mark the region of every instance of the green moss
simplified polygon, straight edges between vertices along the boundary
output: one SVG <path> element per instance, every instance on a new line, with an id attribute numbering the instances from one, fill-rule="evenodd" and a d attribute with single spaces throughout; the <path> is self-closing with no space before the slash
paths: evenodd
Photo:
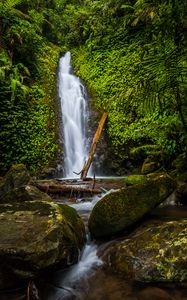
<path id="1" fill-rule="evenodd" d="M 62 210 L 57 203 L 47 203 L 43 201 L 31 201 L 7 205 L 0 205 L 0 259 L 5 263 L 0 266 L 0 278 L 5 271 L 7 276 L 23 280 L 28 280 L 32 278 L 48 268 L 55 268 L 59 265 L 61 269 L 71 264 L 77 262 L 81 248 L 83 247 L 85 239 L 85 231 L 83 223 L 75 210 L 71 207 L 71 211 L 66 207 Z M 72 220 L 68 220 L 70 216 Z M 66 211 L 66 214 L 61 211 Z"/>
<path id="2" fill-rule="evenodd" d="M 161 202 L 166 199 L 169 194 L 175 189 L 175 182 L 166 175 L 160 175 L 156 179 L 148 181 L 145 183 L 134 185 L 128 188 L 115 191 L 103 197 L 94 207 L 89 219 L 89 223 L 88 223 L 90 231 L 94 236 L 98 237 L 110 235 L 120 231 L 124 229 L 128 226 L 134 223 L 138 220 L 145 214 Z"/>
<path id="3" fill-rule="evenodd" d="M 136 184 L 144 183 L 149 179 L 144 175 L 129 175 L 124 179 L 126 184 L 128 185 L 126 186 L 130 186 Z"/>
<path id="4" fill-rule="evenodd" d="M 59 148 L 57 136 L 58 132 L 57 109 L 56 80 L 56 76 L 60 52 L 60 48 L 51 44 L 45 44 L 40 50 L 37 55 L 37 62 L 38 78 L 37 83 L 32 86 L 31 100 L 32 102 L 30 114 L 30 120 L 28 126 L 29 127 L 33 127 L 29 137 L 29 147 L 28 152 L 25 153 L 25 158 L 27 158 L 27 165 L 31 171 L 38 171 L 41 173 L 43 169 L 51 165 L 51 166 L 56 164 L 55 161 L 59 151 Z M 31 128 L 29 128 L 30 132 Z"/>
<path id="5" fill-rule="evenodd" d="M 144 174 L 148 174 L 153 172 L 157 170 L 159 167 L 160 166 L 159 163 L 155 162 L 146 162 L 148 161 L 144 162 L 143 166 L 142 167 L 141 173 Z"/>
<path id="6" fill-rule="evenodd" d="M 67 205 L 63 204 L 62 204 L 60 205 L 59 206 L 60 212 L 63 214 L 68 221 L 68 222 L 71 226 L 71 228 L 76 228 L 77 230 L 77 239 L 76 243 L 77 245 L 77 240 L 79 245 L 83 245 L 85 241 L 85 228 L 82 220 L 75 210 L 71 207 Z"/>
<path id="7" fill-rule="evenodd" d="M 110 250 L 108 255 L 112 258 L 111 263 L 111 268 L 121 274 L 125 279 L 129 278 L 146 282 L 179 282 L 187 279 L 187 261 L 186 256 L 187 246 L 187 241 L 186 237 L 187 231 L 186 227 L 187 223 L 187 220 L 181 220 L 177 221 L 171 221 L 148 223 L 137 229 L 135 233 L 131 235 L 131 238 L 115 244 Z"/>

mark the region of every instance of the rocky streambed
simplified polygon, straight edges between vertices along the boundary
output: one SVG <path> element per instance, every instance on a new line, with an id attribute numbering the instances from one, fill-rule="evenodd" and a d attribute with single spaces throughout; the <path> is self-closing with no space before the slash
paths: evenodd
<path id="1" fill-rule="evenodd" d="M 177 206 L 156 208 L 175 190 L 183 200 L 185 188 L 176 187 L 176 181 L 166 174 L 159 174 L 143 177 L 132 177 L 106 181 L 100 180 L 87 183 L 66 182 L 66 184 L 58 181 L 35 181 L 31 180 L 27 171 L 23 165 L 13 167 L 0 182 L 0 258 L 1 262 L 0 269 L 1 299 L 24 299 L 27 291 L 31 300 L 87 299 L 144 300 L 150 299 L 154 300 L 183 300 L 187 299 L 187 282 L 186 237 L 187 213 L 184 205 L 182 210 Z M 7 294 L 8 289 L 25 287 L 25 292 Z M 93 240 L 88 239 L 85 245 L 87 221 Z M 57 185 L 63 186 L 63 193 L 57 193 Z M 112 188 L 114 189 L 103 196 L 102 193 Z M 67 287 L 67 276 L 70 280 Z M 73 185 L 73 190 L 67 190 Z M 50 197 L 51 193 L 55 200 Z"/>

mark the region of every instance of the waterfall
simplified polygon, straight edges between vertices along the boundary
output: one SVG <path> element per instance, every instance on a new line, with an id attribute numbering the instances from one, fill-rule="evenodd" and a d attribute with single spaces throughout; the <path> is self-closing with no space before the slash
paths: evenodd
<path id="1" fill-rule="evenodd" d="M 84 86 L 78 78 L 72 74 L 71 61 L 71 55 L 69 51 L 60 59 L 59 70 L 59 95 L 61 103 L 62 118 L 63 124 L 64 146 L 64 177 L 78 177 L 73 172 L 79 173 L 82 169 L 85 162 L 88 156 L 88 151 L 86 133 L 86 126 L 88 118 L 88 114 L 86 98 L 86 91 Z"/>

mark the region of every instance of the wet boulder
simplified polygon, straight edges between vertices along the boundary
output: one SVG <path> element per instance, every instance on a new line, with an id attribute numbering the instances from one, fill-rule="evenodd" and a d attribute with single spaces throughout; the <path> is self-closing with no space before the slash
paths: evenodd
<path id="1" fill-rule="evenodd" d="M 187 280 L 187 221 L 185 218 L 184 220 L 162 221 L 163 222 L 155 221 L 152 224 L 148 223 L 138 229 L 131 235 L 129 239 L 125 239 L 122 241 L 118 241 L 106 251 L 104 259 L 115 272 L 119 273 L 124 278 L 144 282 L 179 282 Z"/>
<path id="2" fill-rule="evenodd" d="M 90 216 L 88 225 L 91 233 L 94 237 L 100 237 L 109 236 L 113 234 L 117 233 L 125 229 L 136 222 L 141 218 L 148 212 L 163 201 L 171 194 L 175 187 L 175 183 L 168 175 L 164 174 L 152 179 L 150 179 L 144 183 L 138 184 L 112 192 L 104 196 L 95 206 Z"/>
<path id="3" fill-rule="evenodd" d="M 45 193 L 41 191 L 36 187 L 31 185 L 26 185 L 16 188 L 15 188 L 4 194 L 0 199 L 0 203 L 12 203 L 28 201 L 47 201 L 51 202 L 52 200 L 50 196 Z"/>
<path id="4" fill-rule="evenodd" d="M 41 201 L 26 201 L 17 203 L 5 204 L 0 204 L 0 289 L 5 288 L 14 287 L 39 275 L 48 270 L 59 268 L 63 268 L 77 262 L 80 251 L 84 244 L 85 240 L 85 230 L 83 222 L 74 209 L 64 205 L 60 206 L 52 202 Z"/>
<path id="5" fill-rule="evenodd" d="M 4 178 L 0 181 L 0 203 L 12 203 L 28 201 L 52 201 L 51 197 L 41 191 L 36 187 L 32 185 L 31 179 L 25 165 L 21 164 L 17 164 L 19 165 L 13 165 L 10 169 L 6 174 Z"/>
<path id="6" fill-rule="evenodd" d="M 24 186 L 28 184 L 30 180 L 30 176 L 27 170 L 25 165 L 21 164 L 17 164 L 19 165 L 13 165 L 0 182 L 0 203 L 2 198 L 8 193 L 14 189 L 17 188 Z"/>

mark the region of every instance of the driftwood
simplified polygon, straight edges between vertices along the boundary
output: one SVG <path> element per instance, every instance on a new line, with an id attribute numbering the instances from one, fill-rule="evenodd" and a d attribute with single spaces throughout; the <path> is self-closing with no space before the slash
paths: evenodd
<path id="1" fill-rule="evenodd" d="M 90 151 L 89 156 L 86 162 L 85 163 L 83 168 L 81 172 L 81 179 L 82 179 L 86 178 L 88 171 L 92 162 L 97 145 L 98 142 L 102 132 L 103 127 L 107 118 L 108 114 L 106 111 L 105 114 L 104 112 L 100 121 L 96 132 L 93 139 L 92 146 Z"/>

